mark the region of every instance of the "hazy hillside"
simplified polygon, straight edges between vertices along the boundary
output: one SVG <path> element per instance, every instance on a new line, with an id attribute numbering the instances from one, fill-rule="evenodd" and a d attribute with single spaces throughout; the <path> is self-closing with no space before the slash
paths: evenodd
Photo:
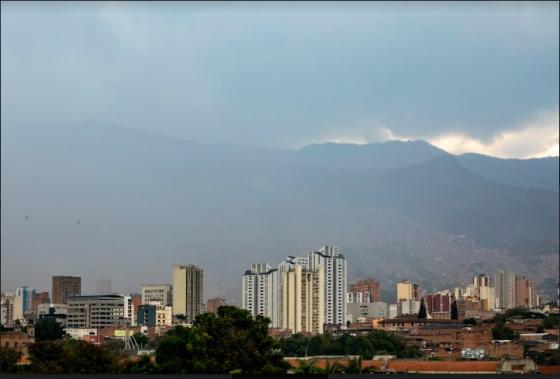
<path id="1" fill-rule="evenodd" d="M 207 296 L 220 294 L 238 300 L 242 273 L 255 260 L 276 264 L 286 255 L 299 254 L 327 243 L 337 244 L 348 255 L 350 279 L 374 275 L 386 288 L 402 277 L 420 280 L 425 289 L 457 284 L 479 270 L 512 269 L 534 276 L 540 283 L 557 278 L 558 256 L 558 191 L 517 189 L 497 177 L 489 180 L 465 168 L 460 160 L 424 142 L 397 142 L 367 145 L 314 145 L 298 151 L 278 151 L 238 146 L 197 144 L 135 130 L 91 124 L 2 128 L 2 285 L 45 286 L 53 274 L 78 274 L 84 276 L 87 290 L 99 276 L 113 278 L 113 287 L 128 291 L 138 290 L 141 283 L 170 281 L 172 263 L 198 263 L 206 269 Z M 541 169 L 541 179 L 549 171 Z"/>
<path id="2" fill-rule="evenodd" d="M 458 158 L 461 165 L 478 174 L 488 179 L 496 180 L 509 185 L 524 188 L 540 188 L 558 191 L 559 187 L 559 159 L 555 157 L 522 160 L 518 159 L 501 159 L 473 153 L 461 154 Z"/>

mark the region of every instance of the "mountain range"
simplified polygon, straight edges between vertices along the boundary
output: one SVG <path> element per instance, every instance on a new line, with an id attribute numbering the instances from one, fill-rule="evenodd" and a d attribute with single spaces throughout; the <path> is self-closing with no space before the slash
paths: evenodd
<path id="1" fill-rule="evenodd" d="M 205 269 L 206 296 L 222 295 L 234 302 L 240 299 L 241 276 L 251 263 L 264 261 L 276 266 L 286 255 L 298 255 L 326 244 L 338 245 L 348 259 L 349 280 L 372 277 L 382 282 L 385 300 L 393 300 L 395 282 L 402 279 L 417 280 L 426 291 L 467 284 L 473 274 L 504 269 L 531 276 L 543 291 L 553 296 L 558 277 L 559 225 L 559 157 L 535 159 L 502 159 L 476 154 L 452 155 L 424 141 L 394 141 L 366 145 L 332 144 L 309 145 L 299 150 L 273 150 L 244 146 L 196 143 L 134 129 L 90 122 L 74 124 L 2 127 L 2 288 L 26 285 L 48 288 L 51 275 L 68 274 L 83 275 L 86 288 L 92 288 L 96 278 L 111 277 L 115 288 L 136 292 L 143 283 L 170 282 L 172 263 L 196 263 Z"/>

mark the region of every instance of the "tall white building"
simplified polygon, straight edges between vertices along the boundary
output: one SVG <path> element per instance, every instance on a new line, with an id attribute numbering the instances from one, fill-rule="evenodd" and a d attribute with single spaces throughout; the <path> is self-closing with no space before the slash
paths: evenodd
<path id="1" fill-rule="evenodd" d="M 345 256 L 339 252 L 337 247 L 331 246 L 324 246 L 318 250 L 308 253 L 308 269 L 312 271 L 316 270 L 321 266 L 324 271 L 324 322 L 328 324 L 346 324 L 346 311 L 347 301 L 346 297 L 347 291 L 347 268 Z"/>
<path id="2" fill-rule="evenodd" d="M 281 300 L 279 292 L 279 274 L 277 269 L 272 269 L 267 263 L 255 263 L 251 265 L 251 269 L 246 271 L 243 276 L 242 289 L 242 308 L 250 311 L 253 316 L 261 315 L 271 319 L 271 327 L 281 327 L 281 318 L 279 314 L 279 304 Z"/>
<path id="3" fill-rule="evenodd" d="M 172 305 L 171 284 L 148 284 L 142 286 L 141 294 L 142 298 L 142 305 Z"/>
<path id="4" fill-rule="evenodd" d="M 495 288 L 496 308 L 501 309 L 507 309 L 516 307 L 515 306 L 516 293 L 515 295 L 516 274 L 512 272 L 499 271 L 495 273 L 493 280 Z"/>

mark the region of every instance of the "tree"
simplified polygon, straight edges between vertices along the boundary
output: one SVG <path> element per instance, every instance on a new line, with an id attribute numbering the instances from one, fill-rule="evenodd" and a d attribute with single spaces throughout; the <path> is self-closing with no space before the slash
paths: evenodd
<path id="1" fill-rule="evenodd" d="M 45 340 L 32 344 L 29 348 L 29 352 L 31 363 L 31 368 L 34 373 L 111 373 L 116 371 L 116 360 L 114 355 L 108 350 L 103 347 L 79 340 L 61 340 L 57 341 Z"/>
<path id="2" fill-rule="evenodd" d="M 495 326 L 492 330 L 493 339 L 498 340 L 517 340 L 519 336 L 516 332 L 511 329 L 503 324 L 500 323 Z"/>
<path id="3" fill-rule="evenodd" d="M 426 319 L 427 317 L 427 312 L 426 307 L 424 302 L 424 298 L 422 298 L 420 305 L 419 311 L 418 314 L 418 319 Z"/>
<path id="4" fill-rule="evenodd" d="M 459 316 L 458 315 L 458 311 L 457 304 L 456 300 L 453 300 L 451 307 L 451 319 L 456 320 L 458 320 Z"/>
<path id="5" fill-rule="evenodd" d="M 363 372 L 364 371 L 361 366 L 361 359 L 359 358 L 355 358 L 350 361 L 348 365 L 344 370 L 344 373 L 348 373 L 346 374 L 352 373 L 359 374 Z"/>
<path id="6" fill-rule="evenodd" d="M 47 318 L 36 321 L 35 326 L 35 341 L 58 340 L 63 338 L 66 334 L 62 326 L 54 319 Z"/>
<path id="7" fill-rule="evenodd" d="M 258 315 L 254 320 L 248 311 L 230 306 L 223 306 L 218 309 L 217 314 L 204 314 L 197 316 L 191 328 L 175 327 L 160 342 L 156 351 L 156 360 L 163 372 L 174 373 L 221 373 L 240 372 L 245 374 L 276 373 L 285 373 L 289 365 L 284 362 L 281 352 L 276 349 L 275 342 L 268 334 L 269 319 Z"/>
<path id="8" fill-rule="evenodd" d="M 13 348 L 7 347 L 0 347 L 0 372 L 5 373 L 12 373 L 17 372 L 18 366 L 17 364 L 20 359 L 22 355 L 21 351 Z"/>
<path id="9" fill-rule="evenodd" d="M 142 347 L 147 347 L 145 346 L 149 345 L 150 340 L 149 339 L 145 334 L 141 333 L 135 333 L 133 336 L 138 345 Z"/>
<path id="10" fill-rule="evenodd" d="M 151 360 L 149 356 L 145 355 L 139 359 L 125 362 L 120 371 L 122 373 L 129 373 L 136 374 L 140 373 L 145 374 L 151 374 L 158 373 L 159 369 L 157 365 Z"/>

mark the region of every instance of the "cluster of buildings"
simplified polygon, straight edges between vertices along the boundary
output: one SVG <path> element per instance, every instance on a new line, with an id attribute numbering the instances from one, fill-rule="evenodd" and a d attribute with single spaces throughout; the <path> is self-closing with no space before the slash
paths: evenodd
<path id="1" fill-rule="evenodd" d="M 89 334 L 93 330 L 108 328 L 118 328 L 139 326 L 166 327 L 179 323 L 190 324 L 197 315 L 207 311 L 215 312 L 217 308 L 225 303 L 224 298 L 213 298 L 208 300 L 207 307 L 203 303 L 203 270 L 195 265 L 173 265 L 172 283 L 142 285 L 141 293 L 127 295 L 111 292 L 111 282 L 107 279 L 98 280 L 96 284 L 96 294 L 88 295 L 82 294 L 82 278 L 74 276 L 52 276 L 52 292 L 38 292 L 32 288 L 24 287 L 17 288 L 14 293 L 2 293 L 1 304 L 1 324 L 6 327 L 31 324 L 36 320 L 47 318 L 55 319 L 63 325 L 69 334 L 83 335 L 85 329 Z"/>
<path id="2" fill-rule="evenodd" d="M 242 308 L 250 311 L 253 316 L 261 315 L 271 319 L 271 328 L 280 329 L 288 329 L 294 333 L 305 332 L 314 334 L 322 333 L 325 324 L 342 324 L 346 323 L 347 298 L 347 268 L 345 256 L 339 252 L 337 247 L 331 246 L 324 246 L 301 257 L 289 256 L 275 268 L 266 263 L 255 263 L 243 274 L 242 287 Z"/>
<path id="3" fill-rule="evenodd" d="M 299 256 L 289 256 L 274 267 L 266 263 L 255 263 L 243 274 L 241 307 L 250 311 L 253 316 L 261 315 L 270 319 L 271 332 L 320 334 L 327 330 L 343 330 L 357 323 L 375 324 L 402 316 L 418 314 L 421 302 L 424 302 L 428 319 L 450 320 L 454 305 L 460 319 L 473 317 L 479 319 L 491 318 L 497 311 L 517 307 L 535 308 L 540 305 L 534 282 L 526 277 L 503 271 L 496 272 L 492 277 L 482 274 L 475 276 L 469 285 L 431 293 L 421 290 L 420 285 L 407 280 L 396 283 L 396 303 L 382 302 L 380 283 L 370 278 L 347 284 L 347 259 L 336 246 L 324 246 Z M 1 324 L 7 327 L 28 324 L 38 319 L 49 318 L 57 319 L 68 331 L 93 330 L 113 327 L 117 328 L 141 326 L 156 327 L 169 327 L 175 324 L 191 324 L 198 314 L 215 311 L 226 302 L 223 298 L 213 298 L 204 303 L 203 292 L 203 270 L 195 265 L 173 265 L 171 283 L 143 284 L 140 293 L 126 295 L 112 292 L 110 279 L 98 279 L 96 285 L 96 294 L 82 294 L 82 279 L 74 276 L 53 276 L 51 292 L 38 292 L 31 288 L 21 287 L 12 293 L 3 293 L 1 301 Z"/>
<path id="4" fill-rule="evenodd" d="M 328 330 L 343 330 L 353 323 L 377 322 L 402 316 L 418 314 L 423 300 L 429 319 L 449 320 L 453 317 L 452 309 L 455 305 L 458 318 L 490 319 L 496 312 L 517 307 L 535 308 L 540 305 L 533 280 L 511 272 L 499 271 L 492 276 L 481 274 L 475 276 L 469 285 L 430 293 L 422 291 L 419 284 L 407 280 L 396 283 L 396 303 L 382 302 L 380 284 L 372 279 L 363 279 L 347 285 L 347 264 L 345 256 L 335 246 L 324 246 L 301 256 L 289 256 L 275 267 L 265 263 L 254 263 L 242 276 L 242 308 L 250 311 L 253 316 L 261 315 L 271 319 L 271 328 L 281 332 L 318 334 Z"/>

